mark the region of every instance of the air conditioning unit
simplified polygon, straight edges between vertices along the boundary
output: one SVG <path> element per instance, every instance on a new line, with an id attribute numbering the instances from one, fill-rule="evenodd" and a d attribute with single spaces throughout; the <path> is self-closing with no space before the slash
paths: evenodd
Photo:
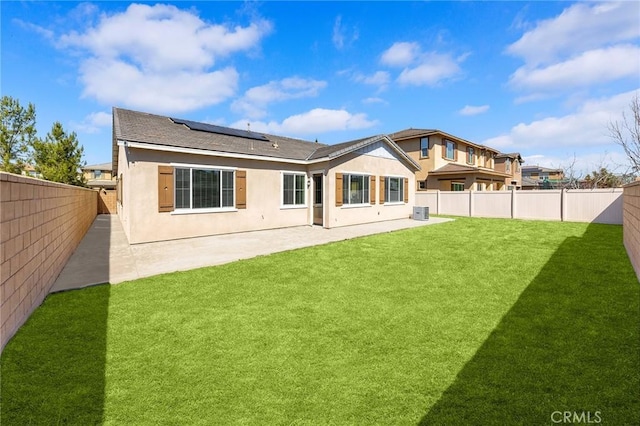
<path id="1" fill-rule="evenodd" d="M 428 220 L 429 218 L 429 207 L 419 206 L 414 206 L 413 211 L 413 219 L 416 220 Z"/>

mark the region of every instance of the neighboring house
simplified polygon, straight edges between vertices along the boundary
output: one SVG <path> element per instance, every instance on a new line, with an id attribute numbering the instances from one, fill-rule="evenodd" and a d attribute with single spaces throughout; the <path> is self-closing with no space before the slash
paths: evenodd
<path id="1" fill-rule="evenodd" d="M 547 168 L 538 166 L 522 166 L 522 189 L 554 189 L 560 187 L 564 181 L 564 173 L 562 169 Z"/>
<path id="2" fill-rule="evenodd" d="M 42 174 L 38 173 L 35 168 L 35 167 L 29 164 L 28 164 L 23 167 L 23 169 L 21 173 L 23 176 L 27 176 L 37 178 L 42 178 Z"/>
<path id="3" fill-rule="evenodd" d="M 136 243 L 314 224 L 327 228 L 411 217 L 415 199 L 415 173 L 421 167 L 387 136 L 381 135 L 331 146 L 289 138 L 234 129 L 122 109 L 114 108 L 113 167 L 118 179 L 118 213 L 130 243 Z"/>
<path id="4" fill-rule="evenodd" d="M 405 129 L 388 136 L 407 152 L 409 156 L 421 166 L 415 177 L 418 190 L 434 189 L 448 191 L 461 191 L 465 190 L 488 191 L 505 189 L 505 182 L 512 180 L 512 175 L 496 168 L 496 159 L 500 152 L 492 148 L 474 143 L 435 129 Z"/>
<path id="5" fill-rule="evenodd" d="M 522 165 L 524 161 L 519 153 L 502 153 L 495 156 L 495 170 L 506 174 L 507 176 L 504 181 L 507 190 L 516 189 L 521 189 L 522 179 Z"/>
<path id="6" fill-rule="evenodd" d="M 115 189 L 116 185 L 116 178 L 112 174 L 112 162 L 99 164 L 83 166 L 82 171 L 83 175 L 88 187 L 92 188 L 111 189 Z"/>

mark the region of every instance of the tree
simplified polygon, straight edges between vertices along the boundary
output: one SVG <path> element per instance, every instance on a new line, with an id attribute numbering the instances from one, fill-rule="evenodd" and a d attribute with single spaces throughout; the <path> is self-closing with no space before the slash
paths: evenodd
<path id="1" fill-rule="evenodd" d="M 0 170 L 3 171 L 20 174 L 24 168 L 25 162 L 28 155 L 30 146 L 36 138 L 36 131 L 35 124 L 36 116 L 34 104 L 29 103 L 26 109 L 20 105 L 20 101 L 9 96 L 3 96 L 1 100 L 0 155 Z"/>
<path id="2" fill-rule="evenodd" d="M 33 145 L 34 154 L 33 158 L 37 172 L 42 174 L 43 178 L 47 180 L 78 186 L 84 186 L 85 182 L 80 172 L 82 167 L 85 164 L 82 159 L 83 153 L 83 147 L 79 144 L 75 131 L 68 135 L 59 122 L 55 122 L 44 140 L 34 140 Z"/>
<path id="3" fill-rule="evenodd" d="M 605 167 L 601 167 L 600 169 L 587 174 L 584 180 L 585 185 L 589 188 L 595 189 L 596 188 L 614 188 L 618 187 L 622 185 L 622 181 L 621 177 L 616 175 L 611 172 Z"/>
<path id="4" fill-rule="evenodd" d="M 622 121 L 609 122 L 608 128 L 610 135 L 616 144 L 621 145 L 631 164 L 633 173 L 637 174 L 640 173 L 640 100 L 637 92 L 630 103 L 631 117 L 627 116 L 625 112 L 622 113 Z"/>

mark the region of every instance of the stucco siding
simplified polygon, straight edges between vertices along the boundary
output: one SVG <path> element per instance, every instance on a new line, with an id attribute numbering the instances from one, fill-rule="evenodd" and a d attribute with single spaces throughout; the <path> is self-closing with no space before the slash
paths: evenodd
<path id="1" fill-rule="evenodd" d="M 402 162 L 397 159 L 384 158 L 367 155 L 356 156 L 352 154 L 331 162 L 327 177 L 327 190 L 325 198 L 325 221 L 324 226 L 328 228 L 380 221 L 407 218 L 411 216 L 415 200 L 416 183 L 414 173 Z M 336 187 L 335 183 L 336 173 L 348 174 L 358 172 L 376 176 L 375 204 L 359 206 L 336 206 Z M 407 178 L 409 198 L 408 203 L 390 204 L 380 204 L 379 193 L 379 176 L 389 176 Z M 341 197 L 342 193 L 337 195 Z"/>
<path id="2" fill-rule="evenodd" d="M 170 154 L 147 150 L 129 149 L 129 199 L 125 204 L 131 225 L 129 239 L 131 244 L 156 241 L 284 227 L 304 225 L 309 224 L 309 192 L 307 187 L 305 207 L 282 207 L 282 172 L 302 172 L 306 174 L 306 166 L 301 165 L 174 153 Z M 247 208 L 207 213 L 194 211 L 189 213 L 169 212 L 158 212 L 158 165 L 181 165 L 179 164 L 228 167 L 246 171 Z"/>

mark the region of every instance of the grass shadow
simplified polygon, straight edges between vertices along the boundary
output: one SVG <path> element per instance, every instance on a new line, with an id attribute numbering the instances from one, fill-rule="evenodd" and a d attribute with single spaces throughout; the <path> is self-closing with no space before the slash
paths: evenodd
<path id="1" fill-rule="evenodd" d="M 0 425 L 26 424 L 76 424 L 81 425 L 102 424 L 104 414 L 108 308 L 111 289 L 109 283 L 84 289 L 50 294 L 12 338 L 2 352 L 0 363 Z M 109 216 L 99 215 L 57 279 L 52 290 L 61 290 L 108 280 L 111 220 Z"/>
<path id="2" fill-rule="evenodd" d="M 591 422 L 598 420 L 606 424 L 640 424 L 640 381 L 639 284 L 624 252 L 621 226 L 615 238 L 611 239 L 611 225 L 591 224 L 581 238 L 571 237 L 565 240 L 479 349 L 458 374 L 455 381 L 421 419 L 420 425 L 499 424 L 553 424 L 552 415 L 555 411 L 577 413 L 585 423 L 589 415 Z M 556 413 L 555 420 L 562 418 Z"/>
<path id="3" fill-rule="evenodd" d="M 2 352 L 0 395 L 1 400 L 0 423 L 4 425 L 23 424 L 27 419 L 29 424 L 70 424 L 89 425 L 102 423 L 105 397 L 106 335 L 110 285 L 106 284 L 81 290 L 51 294 L 32 315 Z"/>

